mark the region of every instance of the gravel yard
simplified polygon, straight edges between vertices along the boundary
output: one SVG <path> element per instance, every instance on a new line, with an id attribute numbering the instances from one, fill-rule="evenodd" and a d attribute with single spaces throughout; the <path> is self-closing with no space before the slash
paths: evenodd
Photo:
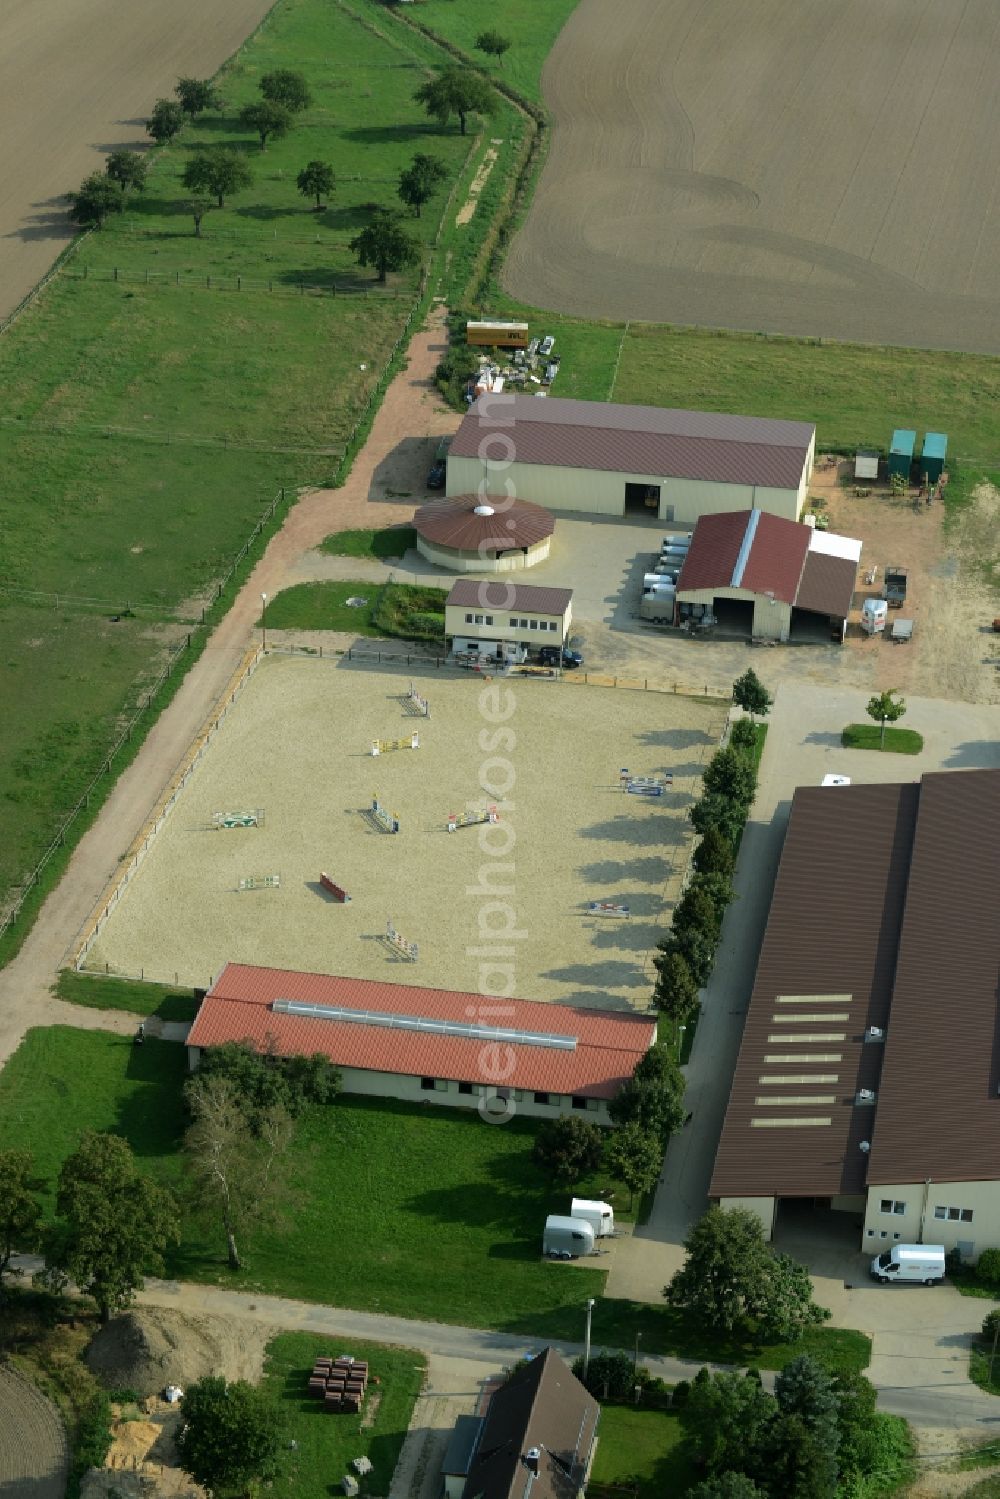
<path id="1" fill-rule="evenodd" d="M 466 674 L 429 671 L 414 684 L 430 702 L 430 719 L 407 716 L 407 675 L 326 660 L 270 656 L 256 670 L 89 954 L 88 967 L 204 986 L 230 960 L 576 1003 L 646 1006 L 651 984 L 650 954 L 675 899 L 690 847 L 689 806 L 724 723 L 725 706 L 664 693 L 567 686 L 552 681 L 486 680 Z M 672 771 L 673 786 L 658 800 L 624 795 L 618 786 L 621 766 L 642 777 Z M 498 803 L 501 823 L 446 832 L 447 815 L 488 806 Z M 262 827 L 213 830 L 213 813 L 259 809 L 265 812 Z M 375 793 L 401 824 L 397 836 L 377 831 L 366 812 Z M 373 738 L 407 736 L 417 730 L 421 747 L 372 758 Z M 416 963 L 389 949 L 384 941 L 387 920 L 420 950 Z M 590 900 L 626 904 L 631 918 L 591 918 L 585 912 Z M 351 895 L 350 904 L 339 904 L 318 884 L 321 870 Z M 281 887 L 239 891 L 240 879 L 279 874 Z"/>

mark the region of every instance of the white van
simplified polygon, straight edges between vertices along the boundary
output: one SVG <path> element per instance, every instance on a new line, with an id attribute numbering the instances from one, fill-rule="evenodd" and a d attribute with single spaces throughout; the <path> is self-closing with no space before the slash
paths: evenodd
<path id="1" fill-rule="evenodd" d="M 614 1236 L 614 1215 L 612 1207 L 603 1201 L 574 1198 L 571 1201 L 571 1217 L 590 1223 L 597 1238 Z"/>
<path id="2" fill-rule="evenodd" d="M 915 1245 L 897 1244 L 872 1260 L 870 1269 L 874 1279 L 884 1282 L 914 1282 L 930 1285 L 940 1282 L 945 1276 L 945 1250 L 943 1245 Z"/>

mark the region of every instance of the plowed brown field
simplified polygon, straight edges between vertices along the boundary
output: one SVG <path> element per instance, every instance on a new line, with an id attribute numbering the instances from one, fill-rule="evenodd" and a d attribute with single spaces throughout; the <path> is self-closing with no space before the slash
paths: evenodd
<path id="1" fill-rule="evenodd" d="M 528 302 L 577 315 L 670 322 L 998 353 L 1000 346 L 1000 82 L 994 63 L 1000 41 L 1000 9 L 993 0 L 765 0 L 742 6 L 728 0 L 582 0 L 554 45 L 543 74 L 543 93 L 555 121 L 551 148 L 528 219 L 512 246 L 505 273 L 507 289 Z"/>
<path id="2" fill-rule="evenodd" d="M 148 146 L 144 123 L 157 96 L 169 95 L 179 75 L 211 76 L 267 12 L 273 0 L 93 0 L 5 0 L 0 7 L 0 136 L 4 143 L 4 164 L 0 187 L 0 317 L 9 312 L 45 272 L 71 236 L 64 197 L 114 149 Z"/>

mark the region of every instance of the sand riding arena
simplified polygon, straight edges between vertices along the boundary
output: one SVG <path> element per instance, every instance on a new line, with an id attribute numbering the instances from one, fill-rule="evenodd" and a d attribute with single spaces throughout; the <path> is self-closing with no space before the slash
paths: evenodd
<path id="1" fill-rule="evenodd" d="M 651 986 L 651 958 L 689 858 L 691 835 L 687 812 L 725 721 L 725 705 L 662 693 L 431 670 L 412 682 L 421 711 L 409 674 L 313 658 L 271 655 L 249 675 L 110 911 L 87 941 L 82 967 L 162 981 L 206 986 L 228 960 L 454 988 L 588 1004 L 646 1006 Z M 628 795 L 619 777 L 624 766 L 636 777 L 664 781 L 662 795 Z M 489 817 L 491 806 L 497 819 L 448 829 L 449 817 Z M 592 903 L 628 909 L 591 914 Z"/>

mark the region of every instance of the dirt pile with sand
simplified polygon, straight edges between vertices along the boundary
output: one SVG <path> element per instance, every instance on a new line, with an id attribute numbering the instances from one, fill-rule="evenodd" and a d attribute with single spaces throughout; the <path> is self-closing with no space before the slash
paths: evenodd
<path id="1" fill-rule="evenodd" d="M 256 1382 L 261 1376 L 267 1330 L 248 1321 L 190 1314 L 162 1308 L 138 1308 L 117 1317 L 95 1335 L 84 1356 L 89 1367 L 108 1389 L 129 1389 L 141 1400 L 161 1393 L 169 1382 L 184 1388 L 207 1374 L 220 1373 L 229 1379 L 241 1378 Z"/>

